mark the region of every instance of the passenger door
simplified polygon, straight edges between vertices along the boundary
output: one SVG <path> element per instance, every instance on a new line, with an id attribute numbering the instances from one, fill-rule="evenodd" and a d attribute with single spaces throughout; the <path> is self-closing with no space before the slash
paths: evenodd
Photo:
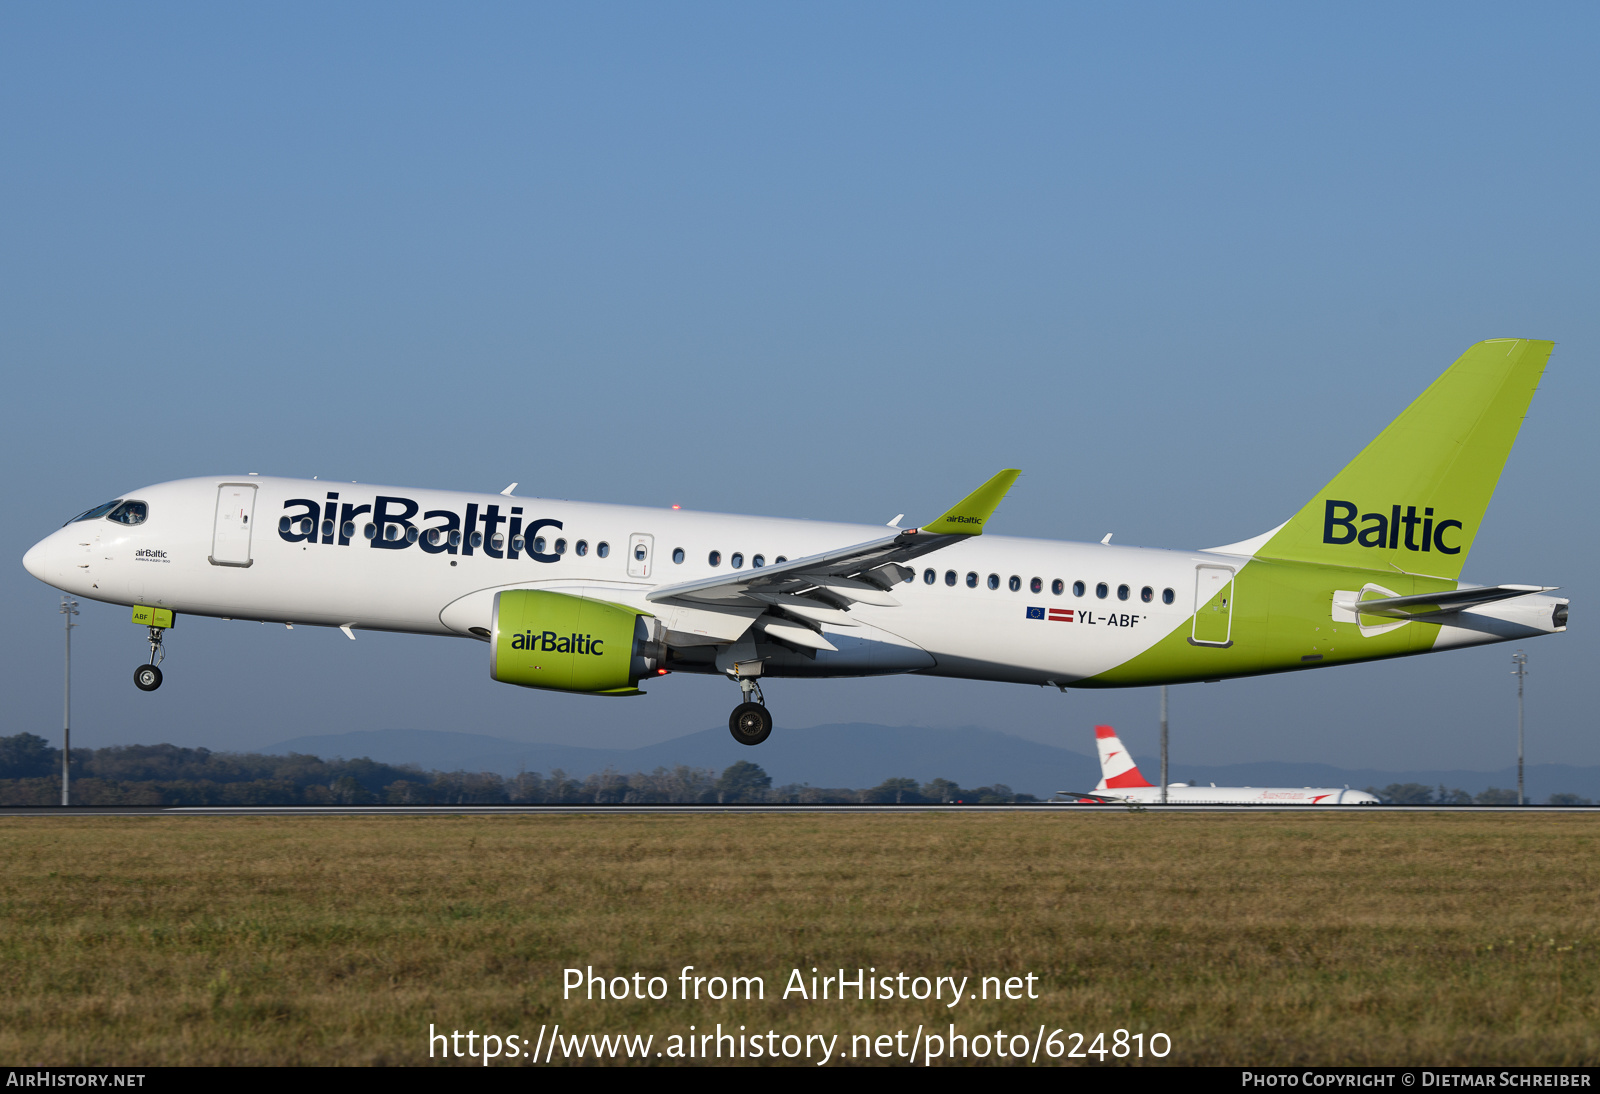
<path id="1" fill-rule="evenodd" d="M 257 491 L 255 484 L 226 483 L 219 485 L 214 525 L 213 545 L 209 560 L 213 565 L 247 567 L 252 564 L 251 544 L 253 512 Z"/>
<path id="2" fill-rule="evenodd" d="M 1209 565 L 1197 566 L 1194 616 L 1191 643 L 1198 645 L 1226 647 L 1231 645 L 1231 616 L 1233 608 L 1235 571 L 1228 567 Z"/>

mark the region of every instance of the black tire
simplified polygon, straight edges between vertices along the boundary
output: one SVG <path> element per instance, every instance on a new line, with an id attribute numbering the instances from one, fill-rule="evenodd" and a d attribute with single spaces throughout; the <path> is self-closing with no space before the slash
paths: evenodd
<path id="1" fill-rule="evenodd" d="M 140 690 L 148 692 L 158 689 L 162 682 L 162 674 L 159 668 L 153 665 L 141 665 L 136 670 L 134 677 L 135 684 Z"/>
<path id="2" fill-rule="evenodd" d="M 744 745 L 752 746 L 762 744 L 770 735 L 773 728 L 773 721 L 771 715 L 763 705 L 752 702 L 746 702 L 735 708 L 729 718 L 730 732 L 735 740 Z"/>

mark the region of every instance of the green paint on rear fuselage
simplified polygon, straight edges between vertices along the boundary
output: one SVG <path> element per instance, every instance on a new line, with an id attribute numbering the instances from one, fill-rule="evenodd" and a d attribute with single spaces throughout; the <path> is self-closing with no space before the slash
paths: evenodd
<path id="1" fill-rule="evenodd" d="M 1334 592 L 1357 592 L 1371 582 L 1400 595 L 1454 590 L 1458 583 L 1449 579 L 1256 558 L 1241 566 L 1233 581 L 1187 621 L 1139 655 L 1107 671 L 1078 682 L 1078 687 L 1123 687 L 1214 680 L 1397 657 L 1430 651 L 1438 637 L 1438 624 L 1411 620 L 1381 633 L 1363 635 L 1357 622 L 1337 622 L 1334 617 Z M 1220 611 L 1220 597 L 1231 597 L 1231 645 L 1195 644 L 1197 617 L 1204 637 L 1209 615 Z M 1369 623 L 1393 624 L 1397 619 L 1368 619 Z"/>

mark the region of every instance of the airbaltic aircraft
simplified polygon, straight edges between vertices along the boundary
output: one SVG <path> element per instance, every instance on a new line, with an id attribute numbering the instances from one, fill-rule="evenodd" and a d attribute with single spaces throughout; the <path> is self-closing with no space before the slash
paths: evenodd
<path id="1" fill-rule="evenodd" d="M 1199 786 L 1187 783 L 1170 783 L 1166 795 L 1166 804 L 1342 805 L 1377 805 L 1379 800 L 1375 795 L 1347 788 L 1270 788 Z M 1162 802 L 1162 790 L 1145 779 L 1111 726 L 1100 725 L 1094 728 L 1103 777 L 1092 793 L 1064 791 L 1055 800 L 1070 804 L 1106 804 L 1110 803 L 1155 804 Z"/>
<path id="2" fill-rule="evenodd" d="M 557 501 L 472 494 L 244 475 L 186 479 L 128 492 L 75 518 L 27 551 L 23 565 L 39 579 L 75 595 L 134 607 L 134 621 L 149 626 L 150 658 L 134 678 L 144 691 L 160 686 L 161 635 L 179 613 L 276 622 L 474 638 L 486 643 L 491 678 L 520 686 L 612 696 L 638 695 L 641 681 L 673 671 L 721 674 L 738 683 L 746 698 L 729 717 L 734 739 L 758 745 L 773 728 L 759 685 L 763 678 L 920 674 L 1066 687 L 1121 687 L 1220 679 L 1409 655 L 1563 631 L 1569 607 L 1540 585 L 1466 585 L 1457 580 L 1553 343 L 1504 338 L 1474 345 L 1349 465 L 1287 522 L 1255 538 L 1208 550 L 1178 551 L 1008 538 L 982 533 L 1019 471 L 1002 471 L 939 518 L 918 528 L 883 528 Z"/>

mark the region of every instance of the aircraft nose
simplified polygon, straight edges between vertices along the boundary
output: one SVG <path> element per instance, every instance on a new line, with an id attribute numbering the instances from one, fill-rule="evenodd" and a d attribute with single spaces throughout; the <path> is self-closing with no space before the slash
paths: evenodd
<path id="1" fill-rule="evenodd" d="M 60 546 L 54 534 L 38 542 L 25 553 L 23 560 L 24 567 L 31 575 L 48 584 L 59 586 L 59 567 Z"/>

